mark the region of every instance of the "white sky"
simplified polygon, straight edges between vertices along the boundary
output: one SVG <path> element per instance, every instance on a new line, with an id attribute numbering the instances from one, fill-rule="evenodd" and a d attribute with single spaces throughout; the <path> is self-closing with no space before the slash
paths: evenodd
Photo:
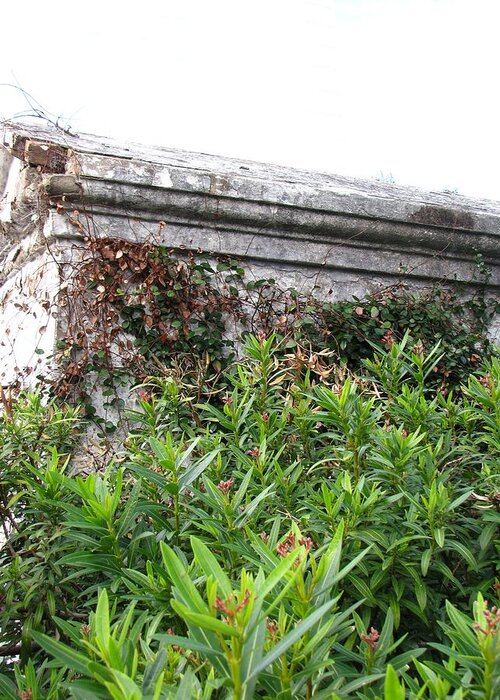
<path id="1" fill-rule="evenodd" d="M 47 110 L 67 119 L 75 130 L 165 146 L 245 158 L 362 177 L 393 176 L 397 183 L 433 189 L 457 189 L 461 194 L 500 199 L 500 0 L 146 0 L 130 3 L 105 0 L 78 3 L 56 0 L 1 3 L 0 83 L 16 82 L 38 99 Z M 26 102 L 12 88 L 0 87 L 0 117 L 7 118 L 26 109 Z"/>

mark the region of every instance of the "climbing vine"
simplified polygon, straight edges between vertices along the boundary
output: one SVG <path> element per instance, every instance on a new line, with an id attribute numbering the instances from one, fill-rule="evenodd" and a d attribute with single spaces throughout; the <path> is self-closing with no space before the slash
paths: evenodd
<path id="1" fill-rule="evenodd" d="M 88 412 L 109 430 L 113 430 L 117 419 L 107 420 L 97 416 L 92 398 L 100 390 L 104 408 L 119 412 L 124 407 L 124 396 L 132 384 L 147 381 L 148 377 L 174 375 L 177 380 L 196 387 L 199 397 L 221 392 L 224 381 L 224 370 L 237 359 L 240 339 L 247 332 L 277 335 L 283 352 L 303 356 L 305 347 L 325 352 L 330 362 L 342 362 L 355 371 L 371 353 L 374 344 L 389 347 L 408 333 L 415 344 L 425 349 L 441 343 L 441 356 L 434 369 L 435 385 L 444 393 L 457 386 L 493 352 L 486 330 L 495 306 L 481 292 L 464 304 L 458 290 L 438 285 L 415 293 L 400 283 L 357 300 L 325 302 L 291 289 L 283 289 L 272 279 L 248 279 L 239 260 L 218 259 L 198 253 L 169 250 L 152 242 L 140 243 L 117 239 L 86 237 L 84 253 L 60 302 L 66 307 L 67 327 L 57 346 L 56 358 L 62 369 L 56 388 L 58 395 L 85 403 Z M 478 262 L 478 271 L 486 277 L 487 273 Z"/>
<path id="2" fill-rule="evenodd" d="M 203 256 L 190 253 L 181 257 L 168 250 L 148 243 L 140 244 L 127 241 L 94 238 L 87 241 L 88 248 L 81 262 L 73 273 L 70 286 L 64 291 L 63 303 L 67 311 L 67 330 L 58 342 L 57 359 L 63 368 L 57 387 L 58 394 L 85 400 L 89 392 L 89 377 L 103 387 L 107 406 L 120 407 L 118 388 L 122 385 L 130 386 L 130 381 L 142 381 L 150 374 L 163 374 L 175 368 L 181 371 L 187 381 L 201 381 L 201 377 L 217 376 L 234 357 L 234 343 L 227 335 L 229 324 L 241 322 L 244 316 L 239 296 L 244 270 L 235 263 L 228 261 L 211 262 Z"/>
<path id="3" fill-rule="evenodd" d="M 466 302 L 458 290 L 438 284 L 416 292 L 401 284 L 388 288 L 360 299 L 330 303 L 322 303 L 313 299 L 296 299 L 296 318 L 294 325 L 298 328 L 297 341 L 303 343 L 305 338 L 315 347 L 332 349 L 338 357 L 354 370 L 359 369 L 364 359 L 372 356 L 374 344 L 390 348 L 394 342 L 400 341 L 406 332 L 426 352 L 439 342 L 441 347 L 441 358 L 434 368 L 434 384 L 445 392 L 451 387 L 458 387 L 493 351 L 493 347 L 487 336 L 487 330 L 496 306 L 495 302 L 486 300 L 481 292 Z"/>

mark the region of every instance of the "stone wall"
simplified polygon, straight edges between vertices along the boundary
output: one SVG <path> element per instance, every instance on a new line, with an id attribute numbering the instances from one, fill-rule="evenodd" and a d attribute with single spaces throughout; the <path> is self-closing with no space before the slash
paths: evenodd
<path id="1" fill-rule="evenodd" d="M 0 303 L 0 380 L 4 386 L 22 377 L 25 382 L 48 370 L 46 356 L 52 352 L 64 315 L 58 305 L 58 293 L 71 275 L 71 259 L 77 259 L 88 235 L 136 241 L 153 241 L 170 249 L 202 251 L 241 258 L 250 275 L 276 278 L 280 284 L 326 296 L 333 301 L 362 295 L 401 281 L 414 287 L 428 286 L 439 279 L 461 283 L 465 297 L 482 283 L 477 264 L 478 254 L 489 270 L 488 294 L 498 296 L 500 285 L 500 203 L 344 177 L 168 149 L 121 143 L 93 136 L 71 136 L 59 130 L 9 124 L 3 128 L 0 162 Z M 498 317 L 491 327 L 491 334 L 500 340 Z"/>

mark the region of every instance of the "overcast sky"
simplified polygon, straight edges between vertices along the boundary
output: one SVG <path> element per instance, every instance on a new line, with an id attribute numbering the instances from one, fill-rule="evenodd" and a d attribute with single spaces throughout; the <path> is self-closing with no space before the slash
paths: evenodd
<path id="1" fill-rule="evenodd" d="M 245 158 L 362 177 L 393 176 L 396 182 L 431 189 L 458 189 L 459 193 L 500 200 L 500 0 L 145 0 L 131 3 L 89 0 L 82 2 L 26 0 L 1 4 L 2 29 L 0 43 L 0 83 L 16 83 L 35 96 L 46 109 L 68 121 L 75 130 L 165 146 Z M 0 117 L 7 118 L 28 109 L 23 97 L 11 87 L 0 87 Z"/>

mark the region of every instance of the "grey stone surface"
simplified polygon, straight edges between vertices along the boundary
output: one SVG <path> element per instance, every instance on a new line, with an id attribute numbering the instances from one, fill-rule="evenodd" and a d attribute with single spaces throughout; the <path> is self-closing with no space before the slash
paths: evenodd
<path id="1" fill-rule="evenodd" d="M 461 282 L 466 296 L 483 283 L 475 259 L 479 254 L 490 272 L 488 294 L 498 296 L 500 288 L 500 203 L 352 178 L 162 148 L 120 143 L 93 136 L 71 136 L 57 130 L 11 124 L 4 127 L 0 160 L 0 221 L 2 226 L 0 286 L 4 301 L 3 317 L 13 329 L 17 322 L 5 309 L 16 309 L 15 286 L 22 267 L 25 279 L 35 259 L 56 286 L 61 283 L 50 264 L 78 253 L 88 235 L 157 243 L 173 249 L 199 250 L 241 258 L 250 273 L 275 277 L 280 283 L 335 299 L 359 296 L 401 281 L 414 286 L 429 285 L 438 280 Z M 496 336 L 499 325 L 497 320 L 491 328 Z M 57 324 L 52 324 L 53 341 L 57 334 Z M 3 356 L 4 364 L 12 364 L 9 356 Z"/>

